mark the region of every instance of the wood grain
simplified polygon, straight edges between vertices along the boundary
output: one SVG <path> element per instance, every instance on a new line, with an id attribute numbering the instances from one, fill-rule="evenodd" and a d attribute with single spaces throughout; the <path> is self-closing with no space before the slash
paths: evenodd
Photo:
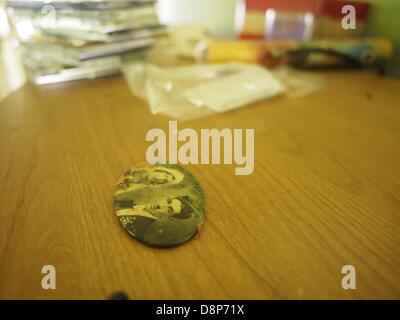
<path id="1" fill-rule="evenodd" d="M 400 298 L 400 82 L 360 72 L 344 73 L 326 73 L 327 89 L 299 100 L 283 97 L 235 111 L 179 124 L 179 128 L 255 128 L 255 172 L 249 176 L 234 176 L 234 166 L 218 165 L 197 165 L 189 168 L 204 187 L 207 201 L 207 219 L 197 237 L 183 246 L 168 250 L 152 249 L 134 240 L 121 227 L 113 212 L 112 199 L 115 184 L 125 169 L 145 160 L 147 130 L 158 127 L 168 129 L 168 118 L 150 115 L 145 104 L 133 97 L 121 77 L 42 87 L 27 84 L 0 103 L 0 298 L 67 299 L 77 298 L 102 299 L 117 290 L 125 290 L 132 299 L 209 299 Z M 41 289 L 41 267 L 47 264 L 55 265 L 57 272 L 57 289 L 48 291 Z M 355 265 L 357 272 L 357 289 L 348 291 L 341 288 L 341 267 L 348 264 Z"/>

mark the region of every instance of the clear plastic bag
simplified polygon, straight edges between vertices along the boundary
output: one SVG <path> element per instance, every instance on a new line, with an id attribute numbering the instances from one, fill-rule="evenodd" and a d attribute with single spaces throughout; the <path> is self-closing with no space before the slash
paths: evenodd
<path id="1" fill-rule="evenodd" d="M 275 76 L 281 81 L 286 88 L 286 95 L 291 98 L 302 98 L 316 92 L 323 90 L 326 86 L 326 81 L 324 76 L 320 74 L 296 70 L 290 68 L 285 66 L 282 66 L 277 68 L 272 71 Z"/>
<path id="2" fill-rule="evenodd" d="M 219 113 L 239 108 L 252 103 L 279 95 L 285 91 L 285 87 L 273 74 L 264 68 L 256 65 L 232 63 L 217 65 L 199 65 L 171 68 L 162 68 L 149 64 L 135 64 L 124 66 L 123 72 L 133 93 L 148 103 L 151 113 L 165 115 L 177 120 L 188 120 L 198 118 L 215 112 Z"/>

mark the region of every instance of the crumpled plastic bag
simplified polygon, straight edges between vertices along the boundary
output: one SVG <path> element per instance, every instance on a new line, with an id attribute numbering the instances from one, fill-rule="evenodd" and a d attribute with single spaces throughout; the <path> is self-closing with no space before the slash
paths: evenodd
<path id="1" fill-rule="evenodd" d="M 201 65 L 167 68 L 162 68 L 149 64 L 133 64 L 123 67 L 123 73 L 131 89 L 136 96 L 147 102 L 152 114 L 162 114 L 177 120 L 189 120 L 197 118 L 213 113 L 219 113 L 239 108 L 258 101 L 273 97 L 285 92 L 285 87 L 278 78 L 266 69 L 256 65 L 236 63 Z"/>
<path id="2" fill-rule="evenodd" d="M 316 73 L 309 72 L 296 70 L 285 66 L 276 68 L 272 71 L 275 76 L 281 81 L 286 88 L 286 95 L 291 98 L 302 98 L 311 94 L 318 91 L 323 90 L 326 86 L 326 81 L 324 76 L 320 74 Z"/>

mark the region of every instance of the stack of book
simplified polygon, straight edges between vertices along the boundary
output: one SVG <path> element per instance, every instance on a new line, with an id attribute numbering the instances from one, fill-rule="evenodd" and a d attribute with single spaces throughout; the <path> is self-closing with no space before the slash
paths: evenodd
<path id="1" fill-rule="evenodd" d="M 31 79 L 38 84 L 44 84 L 98 77 L 118 73 L 123 62 L 144 57 L 145 52 L 154 45 L 157 37 L 165 35 L 166 29 L 158 21 L 155 1 L 147 0 L 8 0 L 8 7 L 20 41 L 20 46 L 23 62 Z"/>

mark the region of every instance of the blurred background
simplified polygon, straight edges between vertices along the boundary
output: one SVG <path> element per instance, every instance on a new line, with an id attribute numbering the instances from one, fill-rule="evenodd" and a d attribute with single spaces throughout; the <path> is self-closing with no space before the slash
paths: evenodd
<path id="1" fill-rule="evenodd" d="M 157 38 L 164 32 L 162 27 L 191 26 L 191 35 L 200 40 L 204 32 L 208 39 L 223 39 L 266 42 L 277 39 L 298 40 L 380 37 L 392 43 L 395 51 L 389 57 L 387 71 L 390 76 L 400 77 L 400 1 L 390 0 L 343 1 L 335 0 L 303 0 L 299 1 L 285 0 L 159 0 L 154 8 L 158 21 L 154 22 L 153 9 L 142 7 L 151 5 L 152 1 L 138 5 L 137 1 L 130 1 L 130 14 L 121 15 L 121 7 L 107 7 L 108 12 L 94 13 L 98 8 L 79 7 L 79 1 L 45 2 L 49 4 L 55 3 L 55 13 L 51 11 L 51 6 L 44 10 L 42 2 L 34 0 L 28 1 L 18 0 L 10 1 L 0 0 L 0 100 L 17 89 L 27 80 L 27 68 L 29 74 L 34 74 L 32 78 L 45 83 L 53 81 L 55 74 L 72 67 L 82 76 L 82 68 L 93 68 L 95 62 L 107 62 L 108 70 L 98 70 L 99 75 L 113 73 L 120 61 L 110 60 L 110 56 L 142 52 L 154 43 L 142 41 Z M 343 16 L 339 10 L 348 3 L 357 5 L 357 30 L 343 30 L 340 23 Z M 52 12 L 56 17 L 56 26 L 51 26 L 52 20 L 47 20 L 44 28 L 43 20 L 51 17 Z M 182 35 L 182 30 L 175 33 L 179 39 L 184 38 L 186 42 L 190 36 Z M 127 2 L 114 0 L 103 2 L 121 5 Z M 79 52 L 79 61 L 73 60 L 75 52 Z M 53 78 L 44 78 L 39 76 L 48 75 L 51 70 Z M 57 62 L 43 65 L 43 60 Z M 141 20 L 141 26 L 132 23 Z M 78 3 L 69 8 L 68 3 Z M 76 32 L 84 28 L 86 33 Z M 174 44 L 179 47 L 179 40 Z M 137 53 L 133 58 L 138 59 Z"/>

